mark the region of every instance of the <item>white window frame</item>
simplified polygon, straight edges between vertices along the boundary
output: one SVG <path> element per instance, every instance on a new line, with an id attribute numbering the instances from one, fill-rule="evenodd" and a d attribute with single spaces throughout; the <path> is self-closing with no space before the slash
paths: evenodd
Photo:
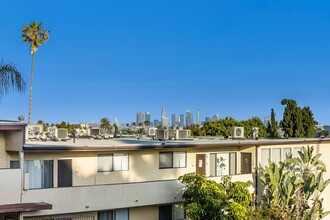
<path id="1" fill-rule="evenodd" d="M 129 154 L 127 153 L 110 153 L 108 154 L 98 154 L 97 157 L 97 171 L 98 173 L 109 172 L 124 171 L 128 171 L 129 169 Z"/>
<path id="2" fill-rule="evenodd" d="M 187 165 L 187 152 L 185 151 L 174 151 L 168 152 L 159 152 L 159 169 L 178 168 L 185 168 Z M 162 156 L 169 155 L 170 159 L 169 157 L 167 160 L 169 160 L 167 166 L 165 163 L 164 165 L 162 164 L 161 163 L 166 160 L 166 159 L 165 157 L 163 161 Z"/>

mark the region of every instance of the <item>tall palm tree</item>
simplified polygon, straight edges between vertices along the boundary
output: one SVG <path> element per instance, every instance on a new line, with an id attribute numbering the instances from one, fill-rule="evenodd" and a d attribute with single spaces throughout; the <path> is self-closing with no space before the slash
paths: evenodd
<path id="1" fill-rule="evenodd" d="M 40 46 L 48 40 L 49 36 L 49 30 L 43 30 L 42 27 L 42 22 L 38 23 L 36 22 L 32 22 L 30 23 L 32 24 L 23 26 L 22 33 L 22 40 L 29 43 L 32 57 L 32 63 L 30 81 L 30 90 L 29 103 L 28 120 L 28 124 L 30 124 L 32 108 L 32 87 L 34 72 L 34 56 L 39 47 Z"/>
<path id="2" fill-rule="evenodd" d="M 0 65 L 0 98 L 5 94 L 7 94 L 8 93 L 10 89 L 16 90 L 19 92 L 24 92 L 26 84 L 21 75 L 14 65 L 10 64 L 4 64 L 1 60 Z"/>
<path id="3" fill-rule="evenodd" d="M 106 132 L 111 133 L 112 131 L 112 127 L 109 119 L 105 117 L 101 119 L 101 128 L 103 128 Z"/>

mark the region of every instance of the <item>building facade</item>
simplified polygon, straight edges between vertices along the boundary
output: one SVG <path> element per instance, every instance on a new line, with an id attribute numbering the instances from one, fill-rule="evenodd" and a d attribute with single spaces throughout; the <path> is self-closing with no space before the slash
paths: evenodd
<path id="1" fill-rule="evenodd" d="M 233 180 L 259 182 L 255 167 L 265 164 L 267 160 L 280 161 L 284 160 L 288 154 L 296 154 L 304 146 L 310 145 L 315 147 L 317 153 L 323 154 L 321 158 L 330 168 L 330 161 L 325 160 L 330 151 L 330 140 L 326 139 L 230 140 L 199 139 L 188 141 L 162 141 L 162 142 L 124 138 L 109 140 L 98 140 L 80 139 L 73 143 L 71 139 L 65 142 L 39 141 L 25 141 L 25 125 L 20 123 L 0 124 L 0 186 L 1 190 L 0 203 L 0 220 L 14 219 L 39 220 L 53 219 L 58 220 L 68 219 L 75 220 L 135 220 L 142 219 L 146 220 L 185 219 L 182 196 L 182 186 L 177 180 L 179 176 L 192 172 L 203 174 L 216 181 L 220 181 L 222 176 L 231 175 Z M 330 188 L 324 191 L 324 209 L 330 211 Z M 225 167 L 219 163 L 219 158 L 224 159 Z M 327 171 L 325 178 L 330 178 L 330 173 Z M 257 189 L 258 195 L 262 194 L 261 189 Z"/>

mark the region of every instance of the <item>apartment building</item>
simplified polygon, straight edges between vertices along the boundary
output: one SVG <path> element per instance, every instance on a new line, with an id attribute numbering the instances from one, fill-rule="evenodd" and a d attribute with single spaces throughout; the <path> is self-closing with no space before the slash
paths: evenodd
<path id="1" fill-rule="evenodd" d="M 326 155 L 329 155 L 330 139 L 298 139 L 276 140 L 224 140 L 216 138 L 195 139 L 191 141 L 155 141 L 144 139 L 139 140 L 126 138 L 121 138 L 109 140 L 96 140 L 82 139 L 56 142 L 48 141 L 25 141 L 25 124 L 17 122 L 11 123 L 0 123 L 0 220 L 12 220 L 16 219 L 37 220 L 55 219 L 60 220 L 75 219 L 84 220 L 134 220 L 143 219 L 148 220 L 185 219 L 182 196 L 182 185 L 177 181 L 178 177 L 186 173 L 193 172 L 204 174 L 210 178 L 219 181 L 223 175 L 231 175 L 233 180 L 248 181 L 256 182 L 255 167 L 270 159 L 276 161 L 284 160 L 288 154 L 295 154 L 303 146 L 314 146 L 317 152 L 323 155 L 321 159 L 330 167 L 330 162 L 326 162 Z M 326 210 L 330 210 L 330 192 L 328 188 L 325 194 L 324 206 Z M 219 166 L 219 160 L 226 164 L 225 169 Z M 328 172 L 325 178 L 330 178 Z M 251 186 L 251 192 L 255 190 Z"/>

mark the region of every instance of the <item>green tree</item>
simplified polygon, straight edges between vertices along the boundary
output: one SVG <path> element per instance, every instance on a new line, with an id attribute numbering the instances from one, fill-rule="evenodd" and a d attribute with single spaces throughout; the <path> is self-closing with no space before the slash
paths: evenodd
<path id="1" fill-rule="evenodd" d="M 311 111 L 310 107 L 307 106 L 302 108 L 302 120 L 304 131 L 304 137 L 311 138 L 315 137 L 314 128 L 315 130 L 315 122 L 312 111 Z"/>
<path id="2" fill-rule="evenodd" d="M 264 125 L 264 124 L 260 118 L 258 117 L 251 117 L 253 118 L 244 121 L 240 121 L 238 124 L 239 126 L 243 126 L 244 128 L 244 135 L 247 137 L 252 137 L 252 136 L 253 130 L 252 132 L 253 127 L 257 127 L 259 128 L 258 135 L 260 137 L 266 137 L 267 133 L 266 128 Z"/>
<path id="3" fill-rule="evenodd" d="M 305 132 L 304 131 L 302 117 L 302 113 L 301 109 L 297 104 L 295 100 L 285 99 L 283 99 L 281 103 L 281 104 L 286 106 L 283 115 L 283 119 L 281 123 L 281 127 L 283 128 L 286 137 L 304 137 Z"/>
<path id="4" fill-rule="evenodd" d="M 228 219 L 235 220 L 246 219 L 249 210 L 252 197 L 248 190 L 249 184 L 242 182 L 232 182 L 230 176 L 223 177 L 221 183 L 218 183 L 212 180 L 208 180 L 205 176 L 194 173 L 188 173 L 178 178 L 184 185 L 183 199 L 184 199 L 188 217 L 195 220 L 213 219 L 218 220 L 222 219 L 227 220 Z"/>
<path id="5" fill-rule="evenodd" d="M 147 120 L 145 121 L 144 122 L 145 127 L 149 127 L 150 125 L 150 121 Z"/>
<path id="6" fill-rule="evenodd" d="M 103 118 L 102 118 L 100 122 L 101 122 L 100 128 L 101 127 L 103 129 L 109 134 L 112 132 L 112 127 L 109 119 L 105 117 Z"/>
<path id="7" fill-rule="evenodd" d="M 267 126 L 267 132 L 269 137 L 275 138 L 279 137 L 277 123 L 275 116 L 276 115 L 273 108 L 271 110 L 271 120 L 269 124 Z"/>
<path id="8" fill-rule="evenodd" d="M 14 65 L 10 64 L 4 64 L 2 60 L 0 63 L 0 99 L 3 95 L 8 93 L 10 89 L 15 90 L 19 92 L 24 92 L 26 84 L 22 77 L 20 72 L 18 71 Z"/>
<path id="9" fill-rule="evenodd" d="M 28 123 L 29 125 L 31 120 L 32 106 L 32 86 L 34 74 L 34 64 L 35 54 L 39 47 L 49 39 L 49 30 L 43 30 L 42 27 L 42 22 L 38 23 L 36 22 L 32 22 L 30 23 L 32 24 L 23 26 L 22 33 L 22 40 L 29 43 L 32 57 L 32 63 L 30 81 L 30 93 L 29 104 L 28 119 Z"/>
<path id="10" fill-rule="evenodd" d="M 119 134 L 119 129 L 116 123 L 113 123 L 114 132 L 114 136 L 115 135 Z"/>
<path id="11" fill-rule="evenodd" d="M 208 136 L 231 136 L 232 134 L 232 127 L 234 126 L 238 126 L 240 125 L 238 121 L 231 117 L 227 117 L 223 119 L 219 119 L 218 121 L 212 122 L 207 122 L 203 124 L 203 128 L 202 130 L 203 134 L 207 135 Z"/>

